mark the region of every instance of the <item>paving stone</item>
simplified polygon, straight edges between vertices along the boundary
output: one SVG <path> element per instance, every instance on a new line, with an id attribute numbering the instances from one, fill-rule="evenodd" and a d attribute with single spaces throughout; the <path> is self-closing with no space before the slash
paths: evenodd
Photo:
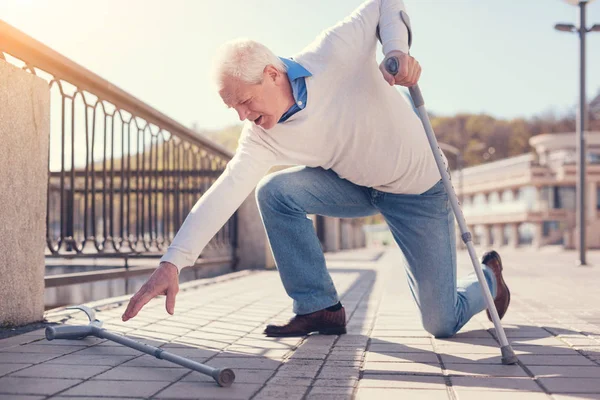
<path id="1" fill-rule="evenodd" d="M 79 350 L 86 349 L 86 346 L 68 345 L 35 345 L 30 343 L 24 345 L 11 347 L 3 349 L 1 353 L 17 353 L 21 354 L 26 353 L 34 353 L 47 354 L 62 355 L 75 352 Z"/>
<path id="2" fill-rule="evenodd" d="M 359 388 L 355 398 L 357 400 L 395 400 L 401 399 L 422 400 L 447 400 L 450 398 L 446 390 L 431 390 L 409 389 L 383 388 Z"/>
<path id="3" fill-rule="evenodd" d="M 512 328 L 503 323 L 503 325 L 505 332 L 505 334 L 510 341 L 516 338 L 535 338 L 537 339 L 542 338 L 554 336 L 554 332 L 550 332 L 545 329 L 537 327 L 526 327 L 520 326 Z M 494 328 L 491 331 L 495 337 L 498 337 Z"/>
<path id="4" fill-rule="evenodd" d="M 83 396 L 77 397 L 67 396 L 69 397 L 63 396 L 54 396 L 50 399 L 55 400 L 139 400 L 138 398 L 132 397 L 123 397 L 119 396 L 119 397 L 91 396 Z"/>
<path id="5" fill-rule="evenodd" d="M 54 365 L 56 364 L 77 365 L 89 365 L 116 366 L 134 358 L 132 355 L 127 356 L 119 355 L 81 355 L 77 354 L 71 354 L 55 358 L 44 363 Z"/>
<path id="6" fill-rule="evenodd" d="M 323 379 L 347 379 L 358 378 L 359 374 L 359 367 L 323 367 L 317 376 L 318 378 Z"/>
<path id="7" fill-rule="evenodd" d="M 539 380 L 542 384 L 549 391 L 552 393 L 600 393 L 600 379 L 594 378 L 583 378 L 554 377 L 550 378 L 540 378 Z"/>
<path id="8" fill-rule="evenodd" d="M 0 339 L 0 351 L 7 348 L 21 345 L 22 344 L 27 343 L 31 341 L 31 339 L 23 335 L 19 335 L 15 336 L 3 339 Z"/>
<path id="9" fill-rule="evenodd" d="M 37 378 L 9 377 L 5 376 L 5 377 L 0 378 L 0 393 L 5 394 L 36 394 L 51 395 L 78 384 L 83 381 L 74 379 L 45 379 Z"/>
<path id="10" fill-rule="evenodd" d="M 148 397 L 157 392 L 161 389 L 170 384 L 170 382 L 152 381 L 126 381 L 104 380 L 89 380 L 60 394 L 66 396 L 85 396 L 89 394 L 95 395 L 100 393 L 104 396 L 122 397 L 134 397 L 139 398 L 144 397 Z"/>
<path id="11" fill-rule="evenodd" d="M 522 345 L 527 346 L 536 346 L 559 347 L 566 347 L 570 346 L 558 337 L 552 336 L 553 337 L 537 338 L 515 338 L 510 341 L 513 347 L 517 347 Z"/>
<path id="12" fill-rule="evenodd" d="M 168 347 L 164 346 L 160 348 L 168 352 L 179 356 L 196 360 L 205 360 L 210 358 L 220 353 L 216 352 L 218 351 L 203 349 L 196 348 L 185 346 L 187 347 Z"/>
<path id="13" fill-rule="evenodd" d="M 413 330 L 399 329 L 398 330 L 388 329 L 380 328 L 382 329 L 374 329 L 370 337 L 384 338 L 385 337 L 416 337 L 429 338 L 432 336 L 425 331 L 421 329 L 417 330 Z"/>
<path id="14" fill-rule="evenodd" d="M 307 400 L 346 400 L 351 398 L 353 393 L 354 389 L 353 387 L 332 387 L 320 386 L 318 387 L 313 387 L 310 391 L 306 397 Z"/>
<path id="15" fill-rule="evenodd" d="M 184 328 L 176 326 L 169 326 L 158 323 L 156 324 L 151 324 L 145 328 L 146 331 L 164 333 L 172 334 L 178 336 L 185 335 L 192 330 L 188 328 Z"/>
<path id="16" fill-rule="evenodd" d="M 462 345 L 477 346 L 481 346 L 495 348 L 499 347 L 498 343 L 495 339 L 491 337 L 487 338 L 467 338 L 456 336 L 451 338 L 435 339 L 435 343 L 436 347 L 441 348 L 445 346 L 455 346 Z"/>
<path id="17" fill-rule="evenodd" d="M 566 366 L 563 365 L 559 366 L 528 366 L 529 370 L 537 377 L 542 377 L 549 378 L 547 377 L 570 378 L 595 378 L 600 379 L 600 366 L 592 367 L 583 366 L 579 367 L 573 366 Z"/>
<path id="18" fill-rule="evenodd" d="M 158 393 L 152 398 L 165 399 L 196 399 L 227 400 L 247 400 L 261 388 L 262 384 L 251 384 L 247 383 L 243 384 L 234 383 L 230 388 L 223 388 L 218 386 L 213 382 L 178 382 Z"/>
<path id="19" fill-rule="evenodd" d="M 361 335 L 341 335 L 335 345 L 337 347 L 341 347 L 353 345 L 359 346 L 365 348 L 369 340 L 369 336 Z"/>
<path id="20" fill-rule="evenodd" d="M 326 359 L 323 365 L 325 367 L 360 367 L 362 364 L 362 362 L 357 360 L 334 360 Z"/>
<path id="21" fill-rule="evenodd" d="M 236 377 L 234 382 L 241 384 L 251 383 L 254 384 L 264 384 L 274 373 L 274 371 L 268 370 L 246 369 L 233 368 Z M 209 376 L 197 372 L 193 372 L 184 378 L 183 377 L 182 382 L 214 382 L 213 378 Z"/>
<path id="22" fill-rule="evenodd" d="M 487 364 L 475 364 L 445 363 L 446 375 L 453 375 L 480 376 L 503 377 L 528 377 L 527 373 L 518 365 Z"/>
<path id="23" fill-rule="evenodd" d="M 100 355 L 104 356 L 109 355 L 123 355 L 138 356 L 144 354 L 138 350 L 121 345 L 98 345 L 95 346 L 84 348 L 72 354 L 80 355 L 81 356 Z"/>
<path id="24" fill-rule="evenodd" d="M 567 394 L 555 394 L 551 397 L 555 400 L 580 400 L 584 399 L 589 400 L 596 400 L 600 399 L 600 394 L 598 394 L 586 393 L 585 396 L 574 394 L 571 395 Z"/>
<path id="25" fill-rule="evenodd" d="M 231 345 L 227 340 L 227 342 L 216 340 L 210 340 L 197 338 L 185 337 L 179 337 L 172 340 L 172 344 L 180 344 L 185 345 L 190 348 L 205 348 L 205 349 L 218 352 L 220 350 L 224 349 Z"/>
<path id="26" fill-rule="evenodd" d="M 578 354 L 576 355 L 563 355 L 559 356 L 543 355 L 519 355 L 518 357 L 520 361 L 527 366 L 532 366 L 536 365 L 541 366 L 595 366 L 596 364 L 584 356 Z"/>
<path id="27" fill-rule="evenodd" d="M 431 339 L 427 337 L 384 337 L 380 338 L 371 338 L 371 345 L 378 344 L 400 344 L 409 345 L 418 344 L 427 345 L 431 344 Z"/>
<path id="28" fill-rule="evenodd" d="M 397 363 L 383 362 L 369 362 L 364 364 L 364 374 L 376 374 L 378 373 L 390 375 L 395 374 L 423 375 L 424 374 L 428 375 L 437 374 L 442 375 L 442 370 L 440 364 L 414 363 L 401 362 Z"/>
<path id="29" fill-rule="evenodd" d="M 541 346 L 513 346 L 513 349 L 517 355 L 525 354 L 542 355 L 578 355 L 579 353 L 574 349 L 570 347 Z"/>
<path id="30" fill-rule="evenodd" d="M 388 353 L 382 354 L 375 352 L 367 352 L 365 356 L 365 362 L 405 362 L 428 363 L 438 363 L 438 356 L 434 353 L 422 352 L 424 353 Z"/>
<path id="31" fill-rule="evenodd" d="M 445 344 L 440 346 L 436 346 L 436 353 L 441 354 L 455 355 L 470 354 L 486 354 L 491 356 L 500 354 L 500 348 L 497 346 L 485 346 L 475 345 L 463 343 L 454 343 L 450 344 Z"/>
<path id="32" fill-rule="evenodd" d="M 308 391 L 309 387 L 299 386 L 292 386 L 270 385 L 266 385 L 252 400 L 273 400 L 277 399 L 294 400 L 299 400 L 303 399 L 304 395 Z"/>
<path id="33" fill-rule="evenodd" d="M 544 393 L 516 392 L 511 392 L 508 396 L 506 392 L 500 391 L 493 391 L 489 390 L 481 391 L 474 391 L 462 390 L 456 390 L 458 399 L 461 400 L 479 400 L 483 399 L 488 400 L 504 400 L 508 399 L 513 400 L 551 400 L 550 396 Z"/>
<path id="34" fill-rule="evenodd" d="M 6 363 L 8 364 L 0 364 L 0 376 L 6 375 L 14 371 L 15 371 L 29 367 L 32 364 L 21 364 L 13 363 L 15 364 L 10 364 Z"/>
<path id="35" fill-rule="evenodd" d="M 342 361 L 346 360 L 347 361 L 362 361 L 364 358 L 364 351 L 350 351 L 336 350 L 331 352 L 328 356 L 326 355 L 321 359 L 333 360 Z M 291 356 L 294 358 L 294 355 Z"/>
<path id="36" fill-rule="evenodd" d="M 274 359 L 282 359 L 290 352 L 287 350 L 280 350 L 255 348 L 243 346 L 232 346 L 228 348 L 226 352 L 232 355 L 232 357 L 239 357 L 240 354 L 245 354 L 257 356 L 266 357 Z M 309 357 L 310 353 L 305 356 Z"/>
<path id="37" fill-rule="evenodd" d="M 531 378 L 519 378 L 477 377 L 458 376 L 450 378 L 452 385 L 457 390 L 474 390 L 507 391 L 541 392 L 540 388 Z"/>
<path id="38" fill-rule="evenodd" d="M 95 365 L 61 365 L 44 363 L 32 366 L 10 374 L 10 376 L 28 377 L 49 378 L 82 379 L 87 379 L 95 375 L 100 374 L 112 367 L 109 366 Z"/>
<path id="39" fill-rule="evenodd" d="M 46 345 L 57 346 L 61 345 L 72 346 L 84 346 L 88 347 L 94 345 L 100 344 L 108 340 L 104 339 L 89 336 L 82 339 L 75 340 L 67 339 L 55 339 L 51 341 L 45 339 L 33 341 L 28 343 L 34 346 L 39 345 Z"/>
<path id="40" fill-rule="evenodd" d="M 137 381 L 166 381 L 173 382 L 189 372 L 191 370 L 184 368 L 172 368 L 150 367 L 136 367 L 118 366 L 93 378 L 94 380 Z"/>
<path id="41" fill-rule="evenodd" d="M 300 386 L 307 387 L 312 386 L 313 378 L 298 377 L 276 375 L 267 382 L 271 385 L 288 386 Z"/>
<path id="42" fill-rule="evenodd" d="M 343 387 L 355 387 L 358 381 L 358 377 L 349 377 L 351 378 L 339 379 L 317 379 L 313 382 L 313 386 Z"/>
<path id="43" fill-rule="evenodd" d="M 488 354 L 482 353 L 484 354 L 440 354 L 441 359 L 444 364 L 448 363 L 455 364 L 487 364 L 498 365 L 502 364 L 501 355 L 496 355 Z"/>
<path id="44" fill-rule="evenodd" d="M 314 379 L 320 370 L 320 366 L 299 366 L 289 367 L 285 365 L 277 371 L 276 376 L 284 377 L 307 378 Z"/>
<path id="45" fill-rule="evenodd" d="M 411 344 L 409 345 L 393 343 L 389 343 L 385 344 L 381 343 L 376 343 L 369 346 L 368 351 L 372 352 L 385 353 L 400 353 L 404 352 L 409 353 L 433 352 L 433 345 L 429 344 Z"/>
<path id="46" fill-rule="evenodd" d="M 568 343 L 570 345 L 577 348 L 582 347 L 596 347 L 600 346 L 600 342 L 589 337 L 584 336 L 581 336 L 577 337 L 561 337 L 561 339 Z"/>
<path id="47" fill-rule="evenodd" d="M 225 367 L 230 368 L 257 369 L 274 370 L 283 365 L 281 361 L 258 357 L 251 357 L 239 358 L 218 356 L 210 360 L 211 361 L 206 364 L 212 367 L 217 367 L 221 368 Z"/>
<path id="48" fill-rule="evenodd" d="M 359 388 L 395 388 L 418 389 L 426 389 L 445 390 L 446 386 L 445 380 L 443 376 L 407 375 L 395 375 L 373 374 L 365 374 L 359 382 Z"/>

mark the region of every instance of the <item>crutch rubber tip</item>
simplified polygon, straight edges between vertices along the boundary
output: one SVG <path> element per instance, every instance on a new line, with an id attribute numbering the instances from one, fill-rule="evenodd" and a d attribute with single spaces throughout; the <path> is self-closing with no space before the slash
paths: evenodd
<path id="1" fill-rule="evenodd" d="M 509 345 L 501 347 L 502 361 L 503 365 L 512 365 L 517 363 L 518 359 L 511 346 Z"/>
<path id="2" fill-rule="evenodd" d="M 56 336 L 56 332 L 55 328 L 51 327 L 46 327 L 45 332 L 45 336 L 48 341 L 54 340 Z"/>
<path id="3" fill-rule="evenodd" d="M 215 374 L 213 376 L 217 383 L 222 387 L 227 387 L 231 386 L 235 379 L 235 376 L 234 371 L 228 368 L 224 368 L 224 369 L 217 370 Z"/>

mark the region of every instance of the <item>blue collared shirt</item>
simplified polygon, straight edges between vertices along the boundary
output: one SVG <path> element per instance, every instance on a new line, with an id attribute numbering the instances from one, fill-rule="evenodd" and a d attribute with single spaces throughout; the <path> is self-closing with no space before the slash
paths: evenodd
<path id="1" fill-rule="evenodd" d="M 295 103 L 293 106 L 284 113 L 278 122 L 280 123 L 284 122 L 293 115 L 306 107 L 307 99 L 307 91 L 305 78 L 313 75 L 310 72 L 293 60 L 280 57 L 280 58 L 285 64 L 287 68 L 287 73 L 291 86 Z"/>

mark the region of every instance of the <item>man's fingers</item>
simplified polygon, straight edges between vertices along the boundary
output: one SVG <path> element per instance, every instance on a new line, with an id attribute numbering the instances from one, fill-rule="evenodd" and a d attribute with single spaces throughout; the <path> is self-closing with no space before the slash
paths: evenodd
<path id="1" fill-rule="evenodd" d="M 417 84 L 419 80 L 421 75 L 421 71 L 422 71 L 420 67 L 419 67 L 417 71 L 416 76 L 414 80 L 413 86 Z"/>
<path id="2" fill-rule="evenodd" d="M 122 321 L 126 321 L 134 316 L 135 315 L 130 315 L 132 314 L 132 310 L 135 308 L 136 304 L 141 296 L 143 296 L 146 291 L 146 286 L 142 286 L 138 292 L 131 298 L 125 311 L 122 316 Z"/>
<path id="3" fill-rule="evenodd" d="M 151 299 L 156 296 L 148 292 L 145 292 L 142 296 L 137 299 L 137 301 L 130 302 L 131 309 L 130 311 L 128 306 L 129 313 L 126 311 L 125 317 L 124 321 L 125 321 L 136 316 L 143 306 L 147 304 Z"/>
<path id="4" fill-rule="evenodd" d="M 400 84 L 408 78 L 410 74 L 410 61 L 409 56 L 403 56 L 399 57 L 399 68 L 398 72 L 395 76 L 395 80 L 396 84 Z"/>
<path id="5" fill-rule="evenodd" d="M 420 68 L 417 62 L 416 61 L 412 69 L 410 76 L 407 80 L 407 86 L 414 86 L 417 82 Z"/>
<path id="6" fill-rule="evenodd" d="M 380 69 L 380 70 L 385 81 L 390 85 L 394 85 L 395 83 L 395 77 L 389 73 L 385 67 L 384 68 L 384 64 L 381 64 Z"/>
<path id="7" fill-rule="evenodd" d="M 175 297 L 178 291 L 178 283 L 177 266 L 166 262 L 160 264 L 159 268 L 155 271 L 148 280 L 131 299 L 125 311 L 122 316 L 122 320 L 126 321 L 136 316 L 141 309 L 145 305 L 152 299 L 161 294 L 167 294 L 167 311 L 172 314 L 174 313 Z"/>
<path id="8" fill-rule="evenodd" d="M 176 295 L 178 291 L 177 287 L 173 288 L 171 288 L 167 290 L 166 296 L 166 309 L 169 314 L 173 315 L 175 306 Z"/>

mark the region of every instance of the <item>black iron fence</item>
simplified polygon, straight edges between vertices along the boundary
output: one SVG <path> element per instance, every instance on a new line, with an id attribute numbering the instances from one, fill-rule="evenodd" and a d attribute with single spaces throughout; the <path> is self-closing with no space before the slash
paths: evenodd
<path id="1" fill-rule="evenodd" d="M 94 257 L 121 258 L 125 269 L 120 269 L 46 277 L 46 287 L 145 273 L 157 265 L 129 267 L 128 260 L 160 256 L 168 246 L 196 200 L 205 192 L 221 173 L 232 156 L 228 150 L 204 138 L 91 72 L 0 20 L 0 58 L 47 80 L 51 95 L 51 117 L 47 214 L 47 257 L 73 259 Z M 198 264 L 233 263 L 236 244 L 235 214 L 210 242 Z"/>

